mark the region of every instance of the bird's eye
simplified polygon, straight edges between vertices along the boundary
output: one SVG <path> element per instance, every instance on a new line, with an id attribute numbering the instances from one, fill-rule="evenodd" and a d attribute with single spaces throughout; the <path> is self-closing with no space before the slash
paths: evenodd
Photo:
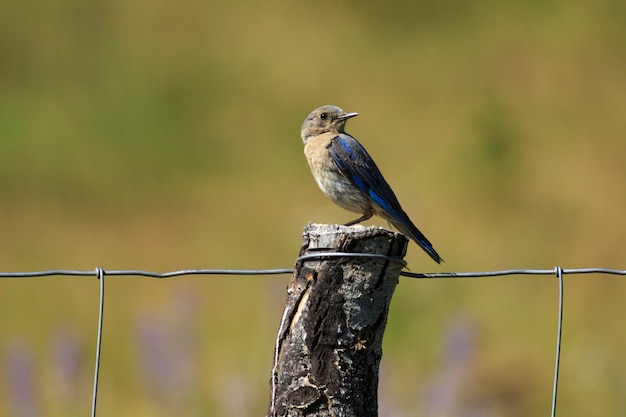
<path id="1" fill-rule="evenodd" d="M 322 113 L 321 112 L 320 117 L 322 120 L 326 120 L 328 116 L 328 114 L 326 113 Z"/>

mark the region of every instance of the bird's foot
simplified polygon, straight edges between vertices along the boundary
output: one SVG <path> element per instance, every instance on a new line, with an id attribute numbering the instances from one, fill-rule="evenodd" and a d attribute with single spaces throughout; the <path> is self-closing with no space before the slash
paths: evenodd
<path id="1" fill-rule="evenodd" d="M 356 224 L 360 223 L 371 218 L 372 216 L 372 214 L 366 214 L 361 217 L 352 221 L 351 221 L 347 223 L 343 225 L 345 226 L 352 226 Z"/>

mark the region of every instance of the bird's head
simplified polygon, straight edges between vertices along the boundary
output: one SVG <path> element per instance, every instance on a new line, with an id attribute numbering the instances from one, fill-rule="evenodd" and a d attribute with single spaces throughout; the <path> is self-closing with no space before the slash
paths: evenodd
<path id="1" fill-rule="evenodd" d="M 346 122 L 348 119 L 358 115 L 358 113 L 348 113 L 336 106 L 330 105 L 326 105 L 316 109 L 307 116 L 303 123 L 301 130 L 301 135 L 302 139 L 305 144 L 309 138 L 326 133 L 344 133 L 344 129 Z"/>

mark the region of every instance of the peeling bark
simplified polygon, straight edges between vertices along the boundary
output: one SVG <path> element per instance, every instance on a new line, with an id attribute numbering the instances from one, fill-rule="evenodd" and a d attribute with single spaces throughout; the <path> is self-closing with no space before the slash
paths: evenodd
<path id="1" fill-rule="evenodd" d="M 287 300 L 277 338 L 271 384 L 271 401 L 267 416 L 371 417 L 377 416 L 377 396 L 379 363 L 382 356 L 382 342 L 389 306 L 402 266 L 401 259 L 405 255 L 408 239 L 402 235 L 380 228 L 309 224 L 305 229 L 300 255 L 340 252 L 378 254 L 397 258 L 398 261 L 365 257 L 323 257 L 298 261 L 287 292 Z"/>

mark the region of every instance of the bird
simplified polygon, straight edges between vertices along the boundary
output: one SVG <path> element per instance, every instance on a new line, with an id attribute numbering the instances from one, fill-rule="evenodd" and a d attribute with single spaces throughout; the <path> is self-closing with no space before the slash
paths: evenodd
<path id="1" fill-rule="evenodd" d="M 349 211 L 362 214 L 362 216 L 344 225 L 351 226 L 369 219 L 375 214 L 388 221 L 391 225 L 414 241 L 439 265 L 443 260 L 423 233 L 417 228 L 403 209 L 392 189 L 367 151 L 355 138 L 345 132 L 346 121 L 358 115 L 354 112 L 346 112 L 334 105 L 326 105 L 313 110 L 305 119 L 301 128 L 301 136 L 304 146 L 304 152 L 315 180 L 321 190 L 332 202 Z"/>

